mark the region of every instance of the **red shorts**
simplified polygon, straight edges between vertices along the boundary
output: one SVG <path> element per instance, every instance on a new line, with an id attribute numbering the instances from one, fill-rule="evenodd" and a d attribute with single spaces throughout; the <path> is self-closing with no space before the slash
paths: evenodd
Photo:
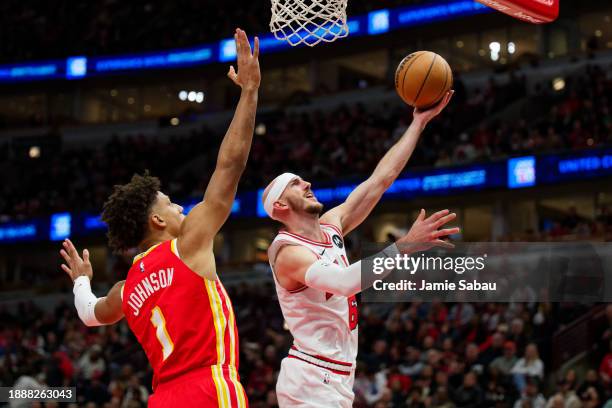
<path id="1" fill-rule="evenodd" d="M 210 367 L 204 367 L 200 369 L 192 370 L 183 375 L 165 382 L 160 382 L 148 401 L 148 408 L 162 408 L 207 407 L 248 408 L 248 402 L 245 392 L 239 381 L 239 377 L 234 368 L 227 366 L 215 366 L 214 369 Z"/>

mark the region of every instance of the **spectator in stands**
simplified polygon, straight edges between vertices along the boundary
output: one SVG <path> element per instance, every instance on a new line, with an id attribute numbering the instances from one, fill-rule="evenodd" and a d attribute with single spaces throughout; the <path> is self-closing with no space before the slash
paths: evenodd
<path id="1" fill-rule="evenodd" d="M 554 408 L 556 404 L 557 406 L 561 403 L 560 407 L 565 408 L 581 408 L 581 403 L 573 388 L 573 385 L 567 377 L 560 380 L 557 384 L 557 391 L 554 395 L 550 397 L 546 405 L 546 408 Z"/>
<path id="2" fill-rule="evenodd" d="M 105 362 L 101 355 L 102 353 L 102 349 L 100 345 L 94 344 L 89 350 L 85 352 L 79 361 L 78 367 L 82 374 L 85 379 L 91 380 L 96 376 L 100 376 L 104 374 L 106 367 Z"/>
<path id="3" fill-rule="evenodd" d="M 505 341 L 503 348 L 503 355 L 498 357 L 493 360 L 490 366 L 490 370 L 498 373 L 502 375 L 509 375 L 516 364 L 517 360 L 516 353 L 516 347 L 513 341 Z"/>
<path id="4" fill-rule="evenodd" d="M 43 375 L 39 375 L 37 379 L 35 375 L 34 376 L 35 368 L 29 365 L 25 366 L 21 368 L 23 375 L 21 375 L 13 385 L 13 389 L 24 390 L 41 390 L 45 388 L 45 384 L 42 380 Z M 33 403 L 26 399 L 27 400 L 12 400 L 9 404 L 10 408 L 26 408 L 31 406 Z"/>
<path id="5" fill-rule="evenodd" d="M 478 384 L 477 373 L 471 371 L 466 373 L 463 380 L 463 384 L 456 390 L 453 397 L 453 401 L 458 407 L 471 408 L 477 408 L 481 406 L 483 399 L 483 394 L 482 390 Z"/>
<path id="6" fill-rule="evenodd" d="M 503 355 L 504 336 L 501 332 L 495 332 L 488 337 L 486 341 L 479 346 L 480 351 L 480 355 L 479 359 L 485 367 L 490 365 L 492 361 L 499 357 Z"/>
<path id="7" fill-rule="evenodd" d="M 378 372 L 371 368 L 366 367 L 364 372 L 364 369 L 359 370 L 358 375 L 356 376 L 354 388 L 355 392 L 359 397 L 358 399 L 368 405 L 372 405 L 378 402 L 382 398 L 386 388 L 386 378 L 384 372 Z"/>
<path id="8" fill-rule="evenodd" d="M 596 408 L 600 406 L 601 402 L 600 394 L 597 391 L 595 387 L 588 387 L 585 392 L 580 395 L 580 399 L 582 403 L 582 408 Z"/>
<path id="9" fill-rule="evenodd" d="M 129 381 L 129 384 L 125 394 L 125 401 L 124 405 L 129 405 L 129 402 L 134 402 L 142 406 L 146 406 L 147 401 L 149 396 L 147 389 L 142 384 L 138 376 L 132 375 Z"/>
<path id="10" fill-rule="evenodd" d="M 393 406 L 402 406 L 407 399 L 409 391 L 412 385 L 412 379 L 408 376 L 400 373 L 397 367 L 392 367 L 389 371 L 387 377 L 387 382 L 388 386 L 391 391 L 392 395 L 391 400 Z"/>
<path id="11" fill-rule="evenodd" d="M 524 357 L 520 358 L 513 367 L 511 371 L 513 375 L 517 389 L 521 392 L 525 391 L 526 382 L 529 377 L 534 377 L 540 380 L 544 378 L 544 365 L 542 361 L 539 357 L 538 349 L 535 343 L 529 343 L 525 349 Z"/>
<path id="12" fill-rule="evenodd" d="M 546 404 L 546 400 L 540 392 L 539 387 L 539 379 L 532 377 L 528 377 L 526 381 L 525 386 L 524 392 L 521 397 L 514 403 L 514 408 L 545 408 Z"/>
<path id="13" fill-rule="evenodd" d="M 416 386 L 411 389 L 409 397 L 405 405 L 406 408 L 426 408 L 425 404 L 423 400 L 423 390 Z"/>
<path id="14" fill-rule="evenodd" d="M 409 346 L 406 351 L 407 351 L 407 355 L 406 360 L 399 368 L 401 373 L 412 377 L 418 376 L 423 368 L 423 363 L 421 360 L 421 354 L 419 350 L 415 347 Z"/>
<path id="15" fill-rule="evenodd" d="M 454 408 L 455 404 L 450 400 L 448 393 L 448 389 L 445 387 L 438 387 L 435 392 L 431 399 L 430 406 L 433 408 Z"/>
<path id="16" fill-rule="evenodd" d="M 510 327 L 510 332 L 508 335 L 508 339 L 514 342 L 516 346 L 517 350 L 524 350 L 527 343 L 527 337 L 525 333 L 524 328 L 525 324 L 523 320 L 519 318 L 513 318 Z"/>
<path id="17" fill-rule="evenodd" d="M 605 381 L 600 381 L 597 371 L 593 369 L 589 369 L 586 374 L 584 382 L 580 385 L 576 391 L 576 393 L 581 400 L 587 397 L 587 392 L 591 387 L 597 394 L 599 401 L 602 401 L 606 395 L 610 395 L 610 383 L 606 383 Z"/>

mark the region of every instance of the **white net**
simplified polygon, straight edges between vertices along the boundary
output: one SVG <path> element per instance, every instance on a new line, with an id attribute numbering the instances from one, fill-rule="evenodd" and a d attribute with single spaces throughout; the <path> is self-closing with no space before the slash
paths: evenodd
<path id="1" fill-rule="evenodd" d="M 270 29 L 277 39 L 286 41 L 293 46 L 303 44 L 314 46 L 322 41 L 331 42 L 339 38 L 346 37 L 349 32 L 346 10 L 348 0 L 272 0 L 272 17 L 270 23 Z"/>

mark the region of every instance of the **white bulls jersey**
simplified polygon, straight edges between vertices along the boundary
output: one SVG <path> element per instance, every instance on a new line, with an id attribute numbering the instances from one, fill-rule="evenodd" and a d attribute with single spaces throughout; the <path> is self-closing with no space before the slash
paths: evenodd
<path id="1" fill-rule="evenodd" d="M 294 345 L 289 352 L 289 356 L 338 372 L 354 370 L 358 346 L 358 318 L 357 303 L 354 296 L 349 298 L 320 291 L 306 286 L 290 291 L 280 285 L 274 272 L 277 295 L 287 325 L 294 338 Z M 273 273 L 275 260 L 280 249 L 286 245 L 298 245 L 308 248 L 318 257 L 343 266 L 349 266 L 342 235 L 336 226 L 321 223 L 321 228 L 325 238 L 323 242 L 317 242 L 286 231 L 280 231 L 268 249 L 269 260 Z"/>

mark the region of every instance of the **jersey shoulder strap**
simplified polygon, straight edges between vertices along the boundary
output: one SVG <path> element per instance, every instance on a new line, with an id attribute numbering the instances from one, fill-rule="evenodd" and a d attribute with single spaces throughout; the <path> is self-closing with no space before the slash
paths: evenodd
<path id="1" fill-rule="evenodd" d="M 305 247 L 312 251 L 317 257 L 321 256 L 323 251 L 328 248 L 332 248 L 332 244 L 330 234 L 324 230 L 325 241 L 321 242 L 314 241 L 296 234 L 291 233 L 282 229 L 275 238 L 268 250 L 268 258 L 271 266 L 274 267 L 275 260 L 278 253 L 283 246 L 290 245 L 297 245 Z"/>

